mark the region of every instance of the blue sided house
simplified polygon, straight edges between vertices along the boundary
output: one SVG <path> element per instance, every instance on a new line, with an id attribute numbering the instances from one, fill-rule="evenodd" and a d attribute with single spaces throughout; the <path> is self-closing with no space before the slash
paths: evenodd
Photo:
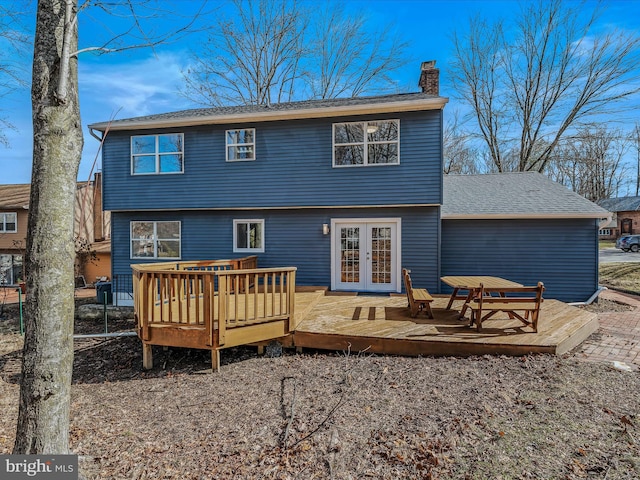
<path id="1" fill-rule="evenodd" d="M 443 176 L 442 138 L 443 109 L 448 99 L 438 95 L 438 71 L 432 62 L 423 63 L 418 93 L 285 103 L 269 105 L 197 109 L 91 124 L 92 134 L 103 139 L 103 207 L 112 213 L 112 273 L 115 279 L 131 278 L 130 264 L 235 258 L 257 255 L 259 267 L 297 266 L 297 285 L 326 286 L 335 291 L 385 293 L 402 291 L 401 267 L 411 268 L 414 284 L 436 293 L 448 291 L 439 278 L 444 275 L 497 275 L 527 284 L 543 281 L 547 287 L 546 296 L 566 301 L 586 301 L 598 287 L 598 224 L 607 211 L 538 174 Z M 122 305 L 131 297 L 131 282 L 115 281 L 116 297 Z"/>

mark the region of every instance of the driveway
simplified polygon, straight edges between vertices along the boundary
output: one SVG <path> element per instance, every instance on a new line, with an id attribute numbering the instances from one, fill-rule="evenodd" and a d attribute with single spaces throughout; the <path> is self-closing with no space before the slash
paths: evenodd
<path id="1" fill-rule="evenodd" d="M 599 249 L 599 263 L 640 263 L 640 252 L 623 252 L 622 250 L 614 248 Z"/>

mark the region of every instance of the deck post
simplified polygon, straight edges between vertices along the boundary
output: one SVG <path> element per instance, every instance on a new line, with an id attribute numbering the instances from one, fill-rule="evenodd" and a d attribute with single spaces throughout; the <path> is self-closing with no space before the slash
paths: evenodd
<path id="1" fill-rule="evenodd" d="M 143 369 L 148 370 L 152 369 L 153 367 L 152 345 L 145 343 L 142 344 L 143 350 Z"/>
<path id="2" fill-rule="evenodd" d="M 215 373 L 220 371 L 220 350 L 218 349 L 212 349 L 211 351 L 212 369 L 212 373 Z"/>

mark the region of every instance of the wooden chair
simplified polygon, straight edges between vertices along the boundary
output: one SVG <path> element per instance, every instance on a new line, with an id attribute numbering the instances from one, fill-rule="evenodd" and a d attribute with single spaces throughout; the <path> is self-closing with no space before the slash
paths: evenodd
<path id="1" fill-rule="evenodd" d="M 483 322 L 499 312 L 506 312 L 510 318 L 515 318 L 519 320 L 526 326 L 531 326 L 536 333 L 544 288 L 543 282 L 538 282 L 537 287 L 530 286 L 493 289 L 488 289 L 481 285 L 477 295 L 464 306 L 471 311 L 470 326 L 476 324 L 477 331 L 481 331 Z M 499 297 L 491 296 L 492 293 L 500 293 Z"/>
<path id="2" fill-rule="evenodd" d="M 409 271 L 403 267 L 402 271 L 405 289 L 407 294 L 408 306 L 410 309 L 412 318 L 416 317 L 420 311 L 424 309 L 427 317 L 432 319 L 433 315 L 430 304 L 433 300 L 433 298 L 426 289 L 421 288 L 417 289 L 412 287 L 412 282 Z"/>

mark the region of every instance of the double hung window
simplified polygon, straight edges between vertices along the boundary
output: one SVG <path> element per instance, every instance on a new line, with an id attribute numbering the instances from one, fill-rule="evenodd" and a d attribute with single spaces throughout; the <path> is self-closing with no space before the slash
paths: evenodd
<path id="1" fill-rule="evenodd" d="M 0 233 L 17 233 L 17 213 L 11 213 L 0 213 Z"/>
<path id="2" fill-rule="evenodd" d="M 333 124 L 333 163 L 334 167 L 377 165 L 393 165 L 399 163 L 399 120 L 381 120 L 377 121 L 339 123 Z"/>
<path id="3" fill-rule="evenodd" d="M 178 259 L 181 257 L 181 222 L 177 221 L 130 221 L 131 258 L 155 258 Z"/>
<path id="4" fill-rule="evenodd" d="M 244 220 L 239 219 L 233 221 L 233 232 L 234 252 L 264 252 L 264 219 L 254 219 Z"/>
<path id="5" fill-rule="evenodd" d="M 131 137 L 131 175 L 158 174 L 184 173 L 184 137 L 182 133 L 175 133 L 171 134 L 145 135 Z"/>
<path id="6" fill-rule="evenodd" d="M 255 160 L 255 128 L 251 128 L 247 129 L 242 129 L 226 130 L 226 161 L 250 161 Z"/>

